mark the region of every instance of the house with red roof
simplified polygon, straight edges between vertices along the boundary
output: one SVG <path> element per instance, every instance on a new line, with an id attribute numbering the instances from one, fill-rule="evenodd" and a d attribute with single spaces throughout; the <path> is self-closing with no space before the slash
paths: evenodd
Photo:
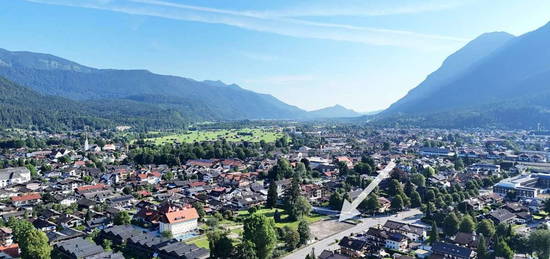
<path id="1" fill-rule="evenodd" d="M 11 197 L 11 201 L 14 206 L 21 206 L 37 204 L 41 202 L 41 197 L 40 193 L 28 193 L 21 195 L 17 196 L 13 196 Z"/>
<path id="2" fill-rule="evenodd" d="M 198 221 L 199 217 L 198 213 L 196 209 L 190 206 L 184 207 L 174 206 L 168 203 L 166 208 L 162 209 L 162 213 L 159 222 L 159 230 L 161 233 L 168 232 L 175 238 L 181 238 L 187 235 L 196 231 L 198 227 Z"/>
<path id="3" fill-rule="evenodd" d="M 109 188 L 107 185 L 103 184 L 97 184 L 93 185 L 87 185 L 76 188 L 76 192 L 80 194 L 101 191 L 105 190 Z"/>

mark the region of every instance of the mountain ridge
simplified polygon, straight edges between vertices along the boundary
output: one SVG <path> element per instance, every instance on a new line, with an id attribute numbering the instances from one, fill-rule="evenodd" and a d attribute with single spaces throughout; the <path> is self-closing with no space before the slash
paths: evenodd
<path id="1" fill-rule="evenodd" d="M 0 75 L 19 84 L 24 85 L 43 94 L 59 96 L 75 100 L 114 99 L 125 99 L 132 96 L 143 95 L 151 95 L 175 97 L 182 98 L 179 105 L 171 104 L 172 108 L 182 112 L 191 105 L 203 105 L 195 109 L 205 113 L 192 116 L 201 119 L 232 120 L 247 119 L 281 119 L 304 118 L 308 117 L 307 112 L 295 106 L 289 105 L 268 94 L 262 94 L 244 89 L 235 84 L 226 84 L 220 81 L 214 81 L 210 80 L 200 81 L 178 76 L 156 74 L 146 70 L 98 69 L 81 65 L 72 61 L 48 54 L 21 51 L 11 52 L 0 48 Z"/>
<path id="2" fill-rule="evenodd" d="M 429 120 L 445 121 L 449 124 L 456 125 L 451 119 L 469 121 L 468 126 L 482 126 L 490 124 L 507 127 L 534 128 L 539 123 L 550 123 L 550 99 L 538 97 L 543 96 L 550 96 L 550 88 L 548 82 L 550 82 L 550 23 L 535 30 L 513 38 L 507 37 L 489 48 L 484 50 L 477 49 L 485 54 L 470 61 L 465 68 L 451 71 L 451 76 L 431 86 L 432 90 L 415 97 L 413 93 L 425 85 L 428 78 L 404 97 L 392 105 L 378 117 L 383 120 L 403 120 L 403 116 L 415 116 L 419 121 L 423 121 L 424 125 L 430 125 Z M 519 110 L 530 112 L 523 118 L 517 115 Z M 460 55 L 462 48 L 452 55 Z M 415 120 L 411 117 L 407 121 Z"/>
<path id="3" fill-rule="evenodd" d="M 357 117 L 363 115 L 351 109 L 346 108 L 339 104 L 315 110 L 309 112 L 309 115 L 314 118 L 338 118 Z"/>

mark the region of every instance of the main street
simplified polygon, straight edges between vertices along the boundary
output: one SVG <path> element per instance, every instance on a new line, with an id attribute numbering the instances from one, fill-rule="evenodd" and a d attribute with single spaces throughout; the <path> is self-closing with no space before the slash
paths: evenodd
<path id="1" fill-rule="evenodd" d="M 305 247 L 295 251 L 283 258 L 288 259 L 303 259 L 312 251 L 313 247 L 317 256 L 324 250 L 336 250 L 338 247 L 334 240 L 341 240 L 343 237 L 351 235 L 353 233 L 360 233 L 375 225 L 384 224 L 388 219 L 411 223 L 417 223 L 421 216 L 421 212 L 417 209 L 413 209 L 405 211 L 393 215 L 362 218 L 360 223 L 350 228 L 318 241 Z"/>

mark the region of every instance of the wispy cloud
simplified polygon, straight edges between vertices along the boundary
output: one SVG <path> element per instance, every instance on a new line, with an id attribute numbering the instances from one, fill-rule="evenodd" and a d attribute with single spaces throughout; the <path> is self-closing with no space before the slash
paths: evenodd
<path id="1" fill-rule="evenodd" d="M 473 0 L 425 0 L 421 1 L 401 0 L 357 0 L 335 1 L 331 0 L 327 1 L 316 0 L 312 1 L 301 0 L 303 1 L 295 1 L 295 6 L 272 10 L 254 10 L 246 11 L 247 14 L 259 17 L 273 17 L 277 18 L 286 17 L 309 17 L 338 16 L 356 16 L 360 17 L 411 14 L 445 10 L 455 8 L 468 3 Z"/>
<path id="2" fill-rule="evenodd" d="M 324 23 L 307 21 L 296 18 L 282 17 L 285 15 L 269 15 L 247 11 L 238 11 L 206 7 L 182 4 L 160 0 L 81 0 L 77 1 L 69 0 L 25 0 L 31 2 L 45 4 L 59 5 L 106 10 L 128 14 L 161 17 L 171 19 L 206 23 L 221 24 L 251 30 L 301 38 L 308 38 L 352 42 L 374 45 L 391 46 L 425 49 L 453 48 L 467 41 L 461 38 L 419 33 L 408 31 L 392 30 L 348 25 L 344 24 Z"/>

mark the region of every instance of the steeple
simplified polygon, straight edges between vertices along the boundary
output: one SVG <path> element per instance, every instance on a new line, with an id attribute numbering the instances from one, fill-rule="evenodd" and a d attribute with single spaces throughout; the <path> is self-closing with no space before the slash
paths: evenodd
<path id="1" fill-rule="evenodd" d="M 85 140 L 84 147 L 84 151 L 88 151 L 90 149 L 89 144 L 87 133 L 87 127 L 85 127 Z"/>

